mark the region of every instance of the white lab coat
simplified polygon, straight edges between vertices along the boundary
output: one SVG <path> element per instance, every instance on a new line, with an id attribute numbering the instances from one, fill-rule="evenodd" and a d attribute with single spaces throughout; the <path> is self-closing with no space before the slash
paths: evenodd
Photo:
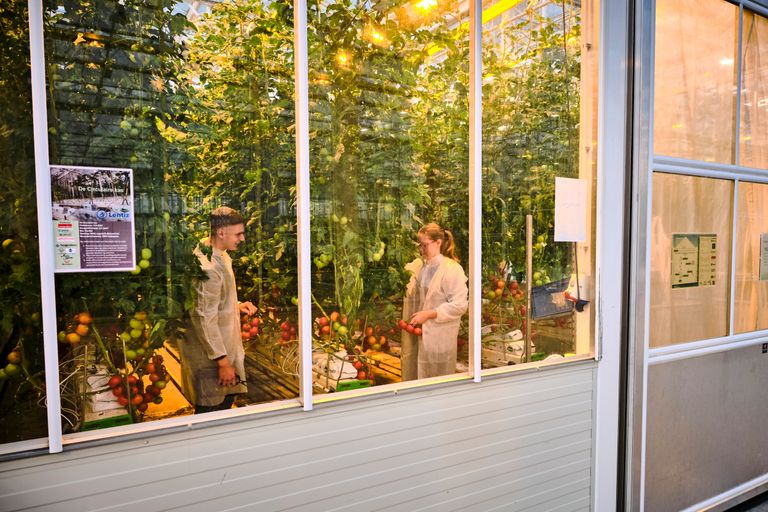
<path id="1" fill-rule="evenodd" d="M 402 343 L 402 364 L 403 380 L 409 380 L 451 374 L 455 373 L 457 354 L 457 340 L 461 319 L 468 306 L 468 297 L 467 278 L 461 266 L 456 261 L 444 256 L 430 283 L 425 296 L 422 296 L 419 284 L 419 276 L 424 268 L 423 264 L 413 262 L 405 267 L 414 272 L 408 286 L 403 311 L 404 320 L 408 321 L 413 313 L 424 310 L 436 310 L 437 318 L 429 320 L 422 325 L 423 333 L 416 344 L 416 338 L 403 330 Z"/>
<path id="2" fill-rule="evenodd" d="M 243 393 L 247 391 L 245 383 L 231 387 L 218 386 L 218 364 L 215 359 L 226 355 L 243 383 L 247 380 L 244 365 L 244 351 L 240 331 L 240 319 L 234 274 L 232 268 L 232 261 L 227 252 L 214 248 L 210 262 L 198 248 L 194 251 L 209 279 L 197 281 L 195 285 L 196 298 L 194 307 L 190 310 L 190 321 L 185 337 L 179 344 L 182 360 L 182 378 L 184 391 L 193 404 L 203 406 L 219 405 L 228 394 Z"/>

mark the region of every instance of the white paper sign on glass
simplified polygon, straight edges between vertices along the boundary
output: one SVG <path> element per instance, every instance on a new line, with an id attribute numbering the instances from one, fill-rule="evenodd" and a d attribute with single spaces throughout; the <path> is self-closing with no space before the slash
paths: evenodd
<path id="1" fill-rule="evenodd" d="M 555 213 L 554 242 L 583 242 L 587 241 L 588 228 L 587 224 L 588 216 L 588 184 L 587 180 L 555 177 Z"/>

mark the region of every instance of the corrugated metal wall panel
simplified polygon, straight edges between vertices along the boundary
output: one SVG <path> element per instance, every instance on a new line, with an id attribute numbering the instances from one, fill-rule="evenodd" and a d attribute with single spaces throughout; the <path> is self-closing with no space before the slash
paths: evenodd
<path id="1" fill-rule="evenodd" d="M 5 463 L 0 466 L 0 501 L 4 510 L 64 511 L 69 510 L 259 510 L 333 511 L 356 510 L 577 510 L 589 505 L 591 484 L 594 362 L 529 374 L 492 378 L 479 384 L 464 382 L 359 400 L 325 404 L 308 413 L 297 411 L 252 417 L 241 422 L 75 450 L 59 454 Z"/>

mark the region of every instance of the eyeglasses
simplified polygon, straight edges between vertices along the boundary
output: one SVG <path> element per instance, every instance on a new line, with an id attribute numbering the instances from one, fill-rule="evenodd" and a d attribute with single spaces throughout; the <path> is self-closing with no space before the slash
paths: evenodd
<path id="1" fill-rule="evenodd" d="M 430 244 L 437 242 L 437 240 L 430 240 L 426 242 L 414 242 L 421 248 L 425 248 Z"/>

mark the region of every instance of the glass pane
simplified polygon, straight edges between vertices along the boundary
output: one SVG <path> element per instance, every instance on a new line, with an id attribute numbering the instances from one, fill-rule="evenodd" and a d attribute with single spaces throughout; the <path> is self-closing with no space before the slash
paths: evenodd
<path id="1" fill-rule="evenodd" d="M 590 224 L 587 238 L 577 242 L 555 242 L 555 177 L 579 178 L 590 191 L 597 171 L 591 158 L 595 140 L 596 76 L 595 18 L 590 10 L 591 4 L 498 1 L 485 6 L 483 45 L 483 290 L 483 366 L 491 367 L 554 359 L 592 352 L 592 307 L 578 313 L 574 300 L 592 300 L 585 292 L 592 289 L 593 230 Z M 532 246 L 526 247 L 526 215 L 533 216 Z M 527 277 L 527 253 L 532 253 L 533 273 Z M 592 209 L 585 197 L 583 211 L 585 223 Z M 529 281 L 533 290 L 531 300 L 526 296 Z M 580 154 L 580 138 L 586 150 Z"/>
<path id="2" fill-rule="evenodd" d="M 738 205 L 736 243 L 736 263 L 734 317 L 734 332 L 740 333 L 764 329 L 768 328 L 768 254 L 768 185 L 752 183 L 740 182 L 738 188 Z"/>
<path id="3" fill-rule="evenodd" d="M 743 20 L 743 36 L 741 98 L 740 139 L 740 165 L 763 168 L 768 167 L 768 62 L 764 64 L 762 60 L 763 51 L 768 57 L 768 19 L 745 10 Z"/>
<path id="4" fill-rule="evenodd" d="M 130 272 L 77 272 L 56 275 L 57 305 L 60 318 L 62 390 L 65 402 L 65 432 L 164 418 L 228 406 L 233 397 L 236 406 L 298 396 L 296 345 L 280 326 L 296 316 L 296 251 L 293 191 L 295 187 L 292 12 L 281 2 L 227 2 L 201 5 L 197 2 L 90 2 L 51 0 L 47 1 L 46 46 L 49 78 L 50 162 L 65 169 L 54 180 L 55 211 L 80 231 L 110 228 L 90 217 L 94 211 L 124 211 L 135 217 L 136 268 Z M 75 167 L 132 169 L 133 198 L 126 187 L 113 187 L 108 173 Z M 241 217 L 218 210 L 220 224 L 210 228 L 211 211 L 222 206 L 232 207 Z M 103 261 L 112 256 L 101 246 Z M 253 305 L 238 308 L 237 299 Z"/>
<path id="5" fill-rule="evenodd" d="M 459 3 L 429 1 L 362 4 L 352 0 L 337 0 L 309 5 L 309 52 L 313 285 L 315 309 L 313 369 L 317 391 L 338 391 L 466 370 L 466 273 L 468 210 L 468 174 L 467 88 L 468 56 L 466 14 L 459 11 Z M 429 289 L 419 256 L 417 231 L 428 222 L 435 222 L 453 232 L 459 265 L 446 256 L 433 280 L 435 293 L 425 302 L 420 302 L 418 290 Z M 413 312 L 438 310 L 440 322 L 421 318 L 423 335 L 416 337 L 398 327 L 398 320 L 410 320 Z M 439 246 L 430 240 L 422 240 L 430 251 Z M 419 275 L 421 288 L 408 284 Z M 407 292 L 411 302 L 402 304 Z"/>
<path id="6" fill-rule="evenodd" d="M 6 0 L 0 8 L 0 95 L 0 178 L 5 185 L 0 192 L 0 296 L 0 443 L 47 437 L 44 364 L 40 309 L 40 281 L 38 257 L 34 154 L 33 142 L 27 2 L 23 0 Z"/>
<path id="7" fill-rule="evenodd" d="M 738 7 L 721 0 L 657 0 L 654 84 L 654 154 L 723 163 L 733 163 L 735 146 L 736 74 Z"/>
<path id="8" fill-rule="evenodd" d="M 656 347 L 723 336 L 728 333 L 732 205 L 733 185 L 732 181 L 689 176 L 654 173 L 653 182 L 651 253 L 650 346 Z"/>

